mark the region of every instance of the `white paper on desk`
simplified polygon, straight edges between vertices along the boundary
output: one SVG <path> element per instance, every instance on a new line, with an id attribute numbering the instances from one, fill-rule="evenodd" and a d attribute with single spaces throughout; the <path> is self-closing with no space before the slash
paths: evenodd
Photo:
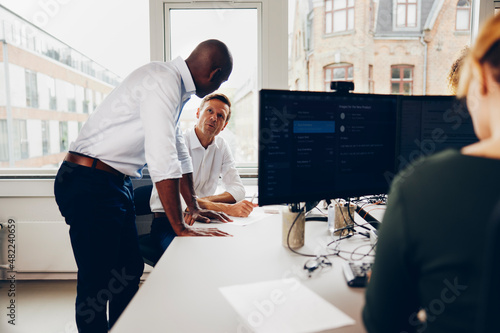
<path id="1" fill-rule="evenodd" d="M 259 221 L 263 219 L 273 215 L 274 214 L 271 214 L 265 213 L 262 207 L 255 207 L 251 213 L 248 217 L 234 217 L 230 216 L 230 218 L 234 221 L 232 222 L 228 222 L 229 225 L 245 226 Z M 220 224 L 220 221 L 213 221 L 215 222 L 219 222 Z"/>
<path id="2" fill-rule="evenodd" d="M 355 324 L 354 320 L 302 284 L 297 279 L 292 278 L 248 284 L 224 287 L 218 288 L 233 307 L 246 325 L 246 328 L 259 333 L 272 333 L 279 332 L 296 333 L 315 332 Z"/>

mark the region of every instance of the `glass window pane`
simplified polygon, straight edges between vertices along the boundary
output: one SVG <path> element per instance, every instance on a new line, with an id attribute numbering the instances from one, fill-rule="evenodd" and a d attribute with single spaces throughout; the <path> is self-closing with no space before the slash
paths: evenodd
<path id="1" fill-rule="evenodd" d="M 391 71 L 391 78 L 395 79 L 399 79 L 400 77 L 400 68 L 398 67 L 393 67 Z"/>
<path id="2" fill-rule="evenodd" d="M 327 13 L 325 17 L 325 32 L 327 33 L 331 33 L 332 31 L 332 15 L 331 13 Z"/>
<path id="3" fill-rule="evenodd" d="M 352 80 L 353 78 L 353 66 L 349 66 L 351 67 L 348 67 L 348 73 L 347 78 Z"/>
<path id="4" fill-rule="evenodd" d="M 403 73 L 403 78 L 406 79 L 411 79 L 412 75 L 412 69 L 410 68 L 404 68 Z"/>
<path id="5" fill-rule="evenodd" d="M 353 7 L 354 5 L 354 0 L 348 0 L 348 7 Z"/>
<path id="6" fill-rule="evenodd" d="M 334 0 L 333 7 L 334 11 L 335 10 L 346 8 L 346 0 Z"/>
<path id="7" fill-rule="evenodd" d="M 411 82 L 407 82 L 403 83 L 403 90 L 404 94 L 411 94 Z"/>
<path id="8" fill-rule="evenodd" d="M 170 9 L 170 30 L 171 50 L 170 59 L 180 56 L 185 59 L 200 42 L 207 39 L 215 38 L 225 42 L 231 51 L 234 61 L 233 70 L 227 82 L 223 83 L 218 91 L 227 95 L 231 102 L 232 116 L 227 126 L 220 135 L 225 138 L 231 148 L 234 157 L 237 163 L 247 162 L 256 164 L 258 149 L 258 131 L 257 127 L 258 111 L 258 103 L 256 103 L 258 94 L 258 41 L 258 14 L 257 9 L 225 9 L 220 7 L 213 9 Z M 196 111 L 202 99 L 193 96 L 184 107 L 180 120 L 183 132 L 196 124 Z M 193 22 L 204 29 L 194 29 Z"/>
<path id="9" fill-rule="evenodd" d="M 404 5 L 398 5 L 397 8 L 397 26 L 400 27 L 405 27 L 406 25 L 406 6 Z"/>
<path id="10" fill-rule="evenodd" d="M 0 119 L 0 161 L 8 161 L 9 159 L 8 135 L 7 128 L 7 120 L 5 119 Z"/>
<path id="11" fill-rule="evenodd" d="M 341 68 L 337 68 L 333 69 L 333 79 L 336 80 L 344 80 L 346 76 L 346 69 L 343 67 L 339 67 Z"/>
<path id="12" fill-rule="evenodd" d="M 325 3 L 325 10 L 327 11 L 331 11 L 332 9 L 332 0 L 326 0 Z"/>
<path id="13" fill-rule="evenodd" d="M 410 27 L 415 27 L 416 25 L 416 5 L 408 5 L 408 9 L 407 26 Z"/>
<path id="14" fill-rule="evenodd" d="M 335 32 L 344 31 L 346 30 L 346 15 L 345 11 L 338 11 L 334 12 L 334 19 L 333 17 L 334 23 L 333 21 L 334 25 L 333 31 Z"/>
<path id="15" fill-rule="evenodd" d="M 468 30 L 469 28 L 469 19 L 470 21 L 469 15 L 470 11 L 468 9 L 466 10 L 457 10 L 456 17 L 456 30 Z"/>
<path id="16" fill-rule="evenodd" d="M 392 83 L 391 86 L 391 93 L 394 94 L 399 94 L 400 88 L 400 84 L 398 83 Z"/>

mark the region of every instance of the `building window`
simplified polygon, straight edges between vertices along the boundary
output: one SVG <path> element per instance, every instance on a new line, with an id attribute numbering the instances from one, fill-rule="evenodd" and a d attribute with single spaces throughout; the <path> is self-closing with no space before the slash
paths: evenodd
<path id="1" fill-rule="evenodd" d="M 396 5 L 396 28 L 413 28 L 417 26 L 417 0 L 397 0 Z"/>
<path id="2" fill-rule="evenodd" d="M 457 4 L 456 11 L 456 25 L 455 29 L 458 31 L 469 31 L 470 29 L 470 16 L 471 10 L 470 1 L 466 0 L 459 0 Z"/>
<path id="3" fill-rule="evenodd" d="M 13 122 L 13 148 L 14 146 L 13 156 L 14 160 L 18 160 L 25 159 L 29 158 L 28 142 L 27 133 L 27 121 L 23 119 L 14 119 Z"/>
<path id="4" fill-rule="evenodd" d="M 50 128 L 49 121 L 43 119 L 41 123 L 42 127 L 42 149 L 43 155 L 48 155 L 50 152 Z"/>
<path id="5" fill-rule="evenodd" d="M 34 72 L 25 69 L 26 94 L 26 106 L 36 108 L 38 108 L 38 99 L 37 78 L 37 74 Z"/>
<path id="6" fill-rule="evenodd" d="M 413 66 L 403 65 L 391 66 L 391 93 L 394 94 L 408 95 L 412 95 L 413 79 Z"/>
<path id="7" fill-rule="evenodd" d="M 76 89 L 75 85 L 68 83 L 66 83 L 66 93 L 68 106 L 68 110 L 66 111 L 72 112 L 76 112 L 76 96 L 75 89 Z"/>
<path id="8" fill-rule="evenodd" d="M 373 71 L 373 65 L 369 65 L 368 72 L 368 89 L 369 93 L 374 93 L 374 88 Z"/>
<path id="9" fill-rule="evenodd" d="M 331 91 L 330 86 L 331 81 L 348 81 L 353 82 L 353 64 L 338 64 L 336 65 L 331 65 L 324 68 L 324 79 L 325 91 Z"/>
<path id="10" fill-rule="evenodd" d="M 60 148 L 60 152 L 62 152 L 67 151 L 68 147 L 68 123 L 66 122 L 59 122 L 59 132 Z"/>
<path id="11" fill-rule="evenodd" d="M 9 159 L 9 152 L 8 137 L 7 120 L 5 119 L 0 119 L 0 161 L 8 161 Z"/>
<path id="12" fill-rule="evenodd" d="M 49 78 L 48 81 L 49 104 L 49 109 L 52 110 L 57 110 L 57 106 L 56 87 L 56 82 L 54 78 Z"/>
<path id="13" fill-rule="evenodd" d="M 354 29 L 354 0 L 325 0 L 325 33 L 333 33 L 352 30 Z"/>

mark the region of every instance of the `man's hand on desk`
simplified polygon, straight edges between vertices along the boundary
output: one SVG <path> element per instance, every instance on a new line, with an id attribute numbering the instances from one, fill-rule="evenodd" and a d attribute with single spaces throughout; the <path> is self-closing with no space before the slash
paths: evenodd
<path id="1" fill-rule="evenodd" d="M 233 221 L 225 213 L 212 211 L 212 210 L 203 209 L 199 209 L 195 210 L 189 209 L 184 213 L 184 217 L 185 223 L 189 225 L 193 225 L 195 221 L 206 223 L 210 223 L 212 219 L 225 223 Z"/>
<path id="2" fill-rule="evenodd" d="M 253 210 L 253 208 L 258 204 L 254 204 L 247 200 L 243 200 L 233 204 L 227 204 L 227 208 L 225 210 L 226 213 L 231 216 L 240 217 L 248 217 Z"/>

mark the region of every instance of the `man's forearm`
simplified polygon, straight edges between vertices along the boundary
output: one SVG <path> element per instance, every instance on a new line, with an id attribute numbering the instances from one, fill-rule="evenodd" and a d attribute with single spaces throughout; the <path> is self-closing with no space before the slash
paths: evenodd
<path id="1" fill-rule="evenodd" d="M 194 185 L 192 173 L 186 173 L 188 174 L 183 174 L 180 183 L 180 192 L 182 195 L 185 201 L 188 208 L 192 210 L 195 209 L 199 209 L 199 207 L 194 189 Z"/>
<path id="2" fill-rule="evenodd" d="M 228 210 L 229 205 L 225 203 L 215 202 L 210 201 L 205 198 L 198 198 L 197 203 L 198 201 L 199 206 L 204 209 L 208 209 L 221 212 L 227 213 L 227 208 Z"/>
<path id="3" fill-rule="evenodd" d="M 161 203 L 170 222 L 174 231 L 179 236 L 187 227 L 184 222 L 183 217 L 179 193 L 180 181 L 179 179 L 167 179 L 159 182 L 155 183 Z"/>
<path id="4" fill-rule="evenodd" d="M 211 196 L 203 197 L 202 199 L 206 201 L 214 202 L 215 203 L 230 203 L 228 204 L 236 203 L 236 202 L 235 198 L 227 191 L 220 194 Z"/>

